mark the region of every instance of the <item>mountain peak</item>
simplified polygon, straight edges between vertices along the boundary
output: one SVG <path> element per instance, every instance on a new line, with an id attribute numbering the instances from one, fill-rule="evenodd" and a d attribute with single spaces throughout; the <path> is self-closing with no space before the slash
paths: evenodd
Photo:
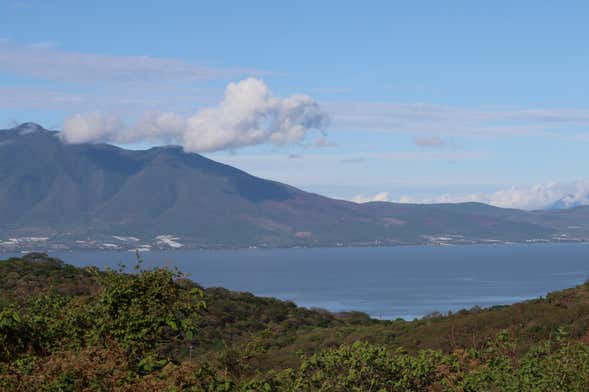
<path id="1" fill-rule="evenodd" d="M 17 132 L 20 135 L 24 135 L 41 132 L 47 132 L 47 130 L 40 125 L 36 123 L 32 122 L 25 122 L 13 128 L 13 130 Z"/>

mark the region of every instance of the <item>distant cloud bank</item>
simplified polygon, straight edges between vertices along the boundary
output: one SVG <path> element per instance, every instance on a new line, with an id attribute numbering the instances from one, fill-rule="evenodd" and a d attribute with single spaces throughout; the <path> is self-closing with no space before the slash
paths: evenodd
<path id="1" fill-rule="evenodd" d="M 65 141 L 71 143 L 99 142 L 132 143 L 148 141 L 179 144 L 188 152 L 209 152 L 236 149 L 241 147 L 269 143 L 276 145 L 285 145 L 301 142 L 311 129 L 323 130 L 327 125 L 329 120 L 328 116 L 314 99 L 306 95 L 292 95 L 285 98 L 275 97 L 263 81 L 253 78 L 249 78 L 236 83 L 231 83 L 227 86 L 223 99 L 217 106 L 204 108 L 189 116 L 183 116 L 172 112 L 148 114 L 132 125 L 128 125 L 119 117 L 102 113 L 78 114 L 65 118 L 62 135 Z"/>
<path id="2" fill-rule="evenodd" d="M 353 201 L 357 203 L 378 202 L 376 201 L 385 202 L 390 201 L 389 193 L 387 192 L 382 192 L 372 195 L 358 195 L 352 198 L 352 202 Z"/>
<path id="3" fill-rule="evenodd" d="M 583 205 L 589 205 L 589 180 L 581 180 L 572 182 L 552 182 L 525 187 L 514 187 L 487 194 L 478 193 L 462 195 L 456 195 L 448 194 L 432 198 L 415 198 L 408 196 L 401 197 L 398 201 L 404 203 L 446 203 L 469 202 L 481 202 L 499 207 L 523 209 L 527 210 L 561 208 L 566 208 Z"/>

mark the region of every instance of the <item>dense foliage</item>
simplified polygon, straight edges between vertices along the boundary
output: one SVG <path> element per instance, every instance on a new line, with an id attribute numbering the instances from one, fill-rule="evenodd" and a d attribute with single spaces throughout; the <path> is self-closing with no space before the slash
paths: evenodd
<path id="1" fill-rule="evenodd" d="M 448 315 L 433 315 L 413 322 L 374 320 L 359 312 L 333 314 L 325 311 L 300 308 L 292 303 L 214 288 L 203 289 L 177 272 L 166 269 L 142 270 L 140 262 L 132 275 L 117 271 L 99 271 L 94 268 L 79 269 L 38 254 L 0 262 L 0 391 L 109 391 L 113 390 L 232 391 L 589 391 L 589 285 L 550 294 L 545 298 L 491 309 L 471 309 Z"/>

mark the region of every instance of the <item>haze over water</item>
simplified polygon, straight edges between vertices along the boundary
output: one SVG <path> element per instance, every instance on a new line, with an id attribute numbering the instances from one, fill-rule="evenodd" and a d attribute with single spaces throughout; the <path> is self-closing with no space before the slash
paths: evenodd
<path id="1" fill-rule="evenodd" d="M 516 302 L 542 296 L 549 292 L 578 285 L 589 278 L 589 244 L 535 244 L 531 245 L 487 245 L 443 247 L 337 248 L 202 251 L 196 250 L 150 252 L 142 254 L 146 266 L 163 265 L 176 266 L 205 287 L 215 286 L 293 301 L 301 306 L 326 308 L 331 311 L 364 311 L 373 317 L 386 319 L 422 317 L 435 311 L 443 313 L 476 306 L 486 307 Z M 50 254 L 78 266 L 114 267 L 120 262 L 133 266 L 136 258 L 132 252 L 59 252 Z"/>

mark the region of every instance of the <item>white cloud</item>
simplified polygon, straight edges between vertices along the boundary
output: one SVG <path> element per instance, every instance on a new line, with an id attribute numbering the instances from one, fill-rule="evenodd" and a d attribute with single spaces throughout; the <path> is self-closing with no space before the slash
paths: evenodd
<path id="1" fill-rule="evenodd" d="M 188 119 L 188 127 L 183 139 L 185 148 L 191 151 L 212 151 L 271 142 L 278 145 L 294 143 L 303 140 L 308 130 L 324 128 L 327 124 L 328 117 L 311 97 L 304 95 L 292 95 L 283 99 L 274 97 L 264 83 L 259 80 L 251 78 L 237 83 L 232 83 L 227 87 L 223 101 L 217 107 L 204 109 Z"/>
<path id="2" fill-rule="evenodd" d="M 83 143 L 92 140 L 97 141 L 108 140 L 117 138 L 120 129 L 124 127 L 122 122 L 118 117 L 99 113 L 90 113 L 88 114 L 71 116 L 65 119 L 63 127 L 64 131 L 62 134 L 63 138 L 69 143 Z"/>
<path id="3" fill-rule="evenodd" d="M 562 131 L 575 130 L 584 133 L 589 125 L 589 109 L 523 109 L 507 107 L 455 107 L 431 104 L 418 104 L 387 102 L 333 102 L 325 105 L 333 119 L 333 129 L 364 131 L 391 132 L 422 135 L 432 134 L 439 135 L 482 136 L 516 136 L 543 135 L 547 136 L 562 135 Z"/>
<path id="4" fill-rule="evenodd" d="M 224 69 L 200 66 L 175 59 L 144 56 L 117 56 L 63 51 L 55 49 L 55 44 L 49 41 L 23 46 L 14 44 L 9 41 L 0 41 L 0 71 L 8 72 L 48 80 L 89 83 L 110 82 L 136 82 L 141 83 L 184 82 L 228 78 L 247 74 L 254 75 L 264 75 L 269 73 L 261 71 L 238 69 Z"/>
<path id="5" fill-rule="evenodd" d="M 581 205 L 589 205 L 589 180 L 580 180 L 572 182 L 551 182 L 525 187 L 514 187 L 497 191 L 487 194 L 481 193 L 477 193 L 462 195 L 448 194 L 432 198 L 415 198 L 407 196 L 401 197 L 398 201 L 404 203 L 446 203 L 469 202 L 480 202 L 504 208 L 514 208 L 530 210 L 552 208 L 566 208 Z"/>
<path id="6" fill-rule="evenodd" d="M 201 81 L 217 79 L 227 80 L 249 76 L 279 75 L 274 72 L 248 69 L 207 67 L 176 59 L 148 56 L 119 56 L 68 51 L 60 48 L 53 41 L 43 41 L 26 45 L 0 38 L 0 72 L 51 81 L 52 90 L 28 86 L 0 87 L 0 106 L 14 108 L 62 110 L 71 113 L 93 110 L 137 114 L 163 107 L 174 112 L 184 112 L 194 105 L 198 93 L 200 103 L 218 99 L 221 91 L 215 87 L 202 85 Z M 539 136 L 586 139 L 589 134 L 589 109 L 544 109 L 501 107 L 459 107 L 422 103 L 376 102 L 332 102 L 324 105 L 333 120 L 331 129 L 370 132 L 395 132 L 417 136 L 416 143 L 422 146 L 428 144 L 427 135 L 438 135 L 443 143 L 449 135 L 486 137 Z M 333 143 L 319 138 L 314 147 L 331 147 Z M 430 137 L 429 148 L 437 141 Z"/>
<path id="7" fill-rule="evenodd" d="M 7 108 L 42 110 L 64 110 L 70 113 L 93 111 L 101 111 L 131 115 L 140 115 L 148 111 L 153 111 L 165 105 L 181 112 L 192 111 L 195 105 L 210 104 L 219 93 L 217 89 L 182 86 L 166 86 L 162 85 L 138 86 L 115 86 L 109 87 L 105 85 L 100 93 L 88 88 L 83 91 L 60 90 L 56 89 L 52 90 L 25 86 L 0 86 L 0 107 Z"/>
<path id="8" fill-rule="evenodd" d="M 176 59 L 147 56 L 120 56 L 73 52 L 57 48 L 57 43 L 46 41 L 28 44 L 18 44 L 11 40 L 0 38 L 0 73 L 8 75 L 13 81 L 10 86 L 0 86 L 0 107 L 39 110 L 55 110 L 70 114 L 94 111 L 112 113 L 136 118 L 147 111 L 174 111 L 180 113 L 188 113 L 194 110 L 195 105 L 208 105 L 219 100 L 223 93 L 223 87 L 203 83 L 209 80 L 227 80 L 250 76 L 281 75 L 276 73 L 261 70 L 237 68 L 207 67 Z M 20 76 L 51 82 L 33 85 L 20 82 Z"/>
<path id="9" fill-rule="evenodd" d="M 377 202 L 375 201 L 384 202 L 390 201 L 389 193 L 387 192 L 382 192 L 372 195 L 358 195 L 352 198 L 352 201 L 358 203 Z"/>
<path id="10" fill-rule="evenodd" d="M 293 95 L 283 98 L 273 96 L 266 84 L 254 77 L 227 85 L 224 97 L 217 106 L 200 109 L 192 116 L 184 116 L 174 113 L 153 113 L 146 115 L 132 126 L 124 126 L 122 121 L 112 116 L 98 113 L 80 114 L 65 119 L 62 135 L 65 141 L 72 143 L 99 142 L 131 143 L 145 141 L 181 144 L 187 152 L 208 152 L 238 148 L 246 146 L 268 143 L 283 145 L 301 142 L 310 130 L 326 128 L 328 117 L 315 100 L 305 95 Z"/>

